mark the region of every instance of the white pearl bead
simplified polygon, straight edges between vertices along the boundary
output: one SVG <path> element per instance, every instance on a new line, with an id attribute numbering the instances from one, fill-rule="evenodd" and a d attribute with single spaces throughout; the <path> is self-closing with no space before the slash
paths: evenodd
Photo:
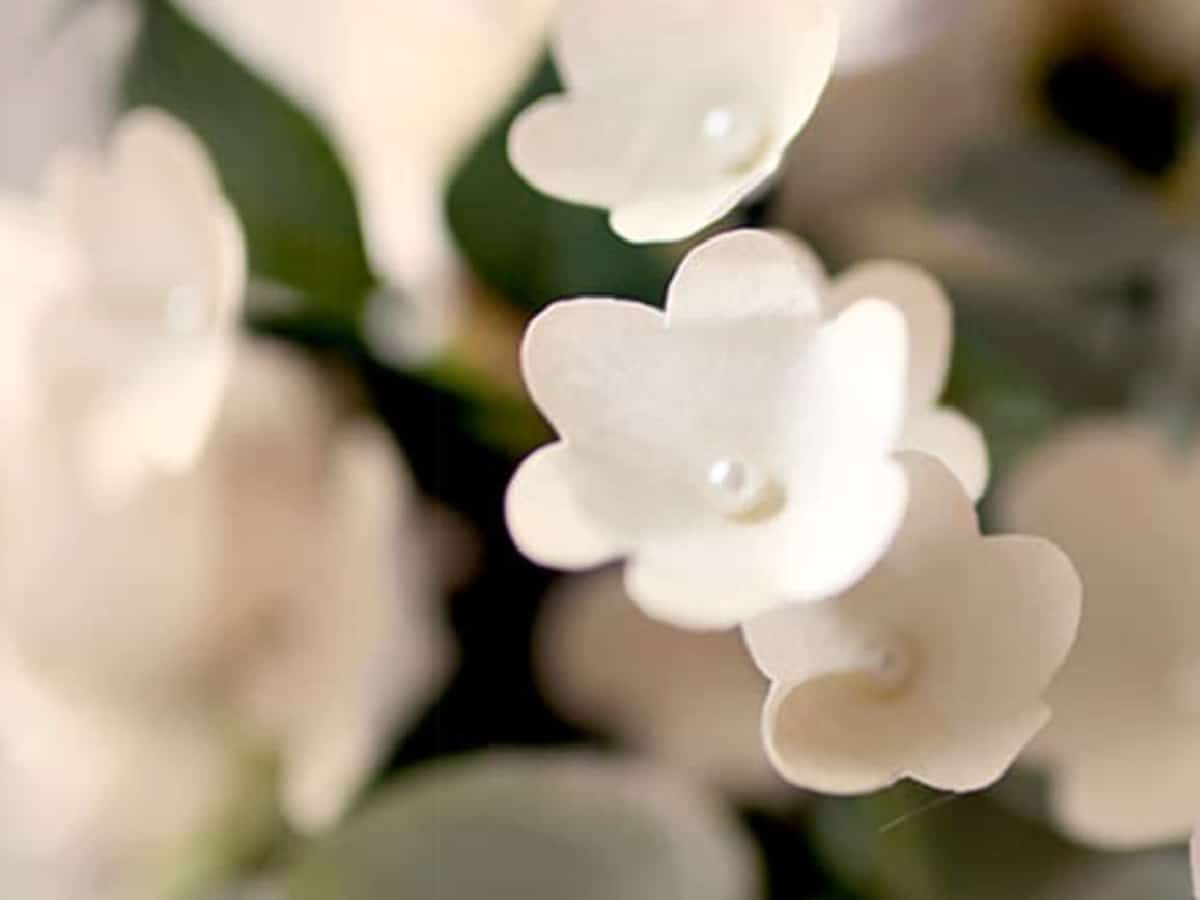
<path id="1" fill-rule="evenodd" d="M 732 110 L 725 108 L 716 108 L 707 112 L 704 118 L 702 128 L 704 136 L 714 141 L 726 140 L 732 133 L 735 125 L 735 118 Z"/>
<path id="2" fill-rule="evenodd" d="M 762 471 L 743 460 L 729 457 L 719 459 L 710 466 L 707 473 L 707 482 L 712 499 L 722 514 L 730 518 L 746 518 L 765 511 L 772 498 L 772 484 Z"/>
<path id="3" fill-rule="evenodd" d="M 701 135 L 713 153 L 714 163 L 721 170 L 730 172 L 749 168 L 757 159 L 764 142 L 763 131 L 753 118 L 727 105 L 710 109 L 703 115 L 700 126 Z"/>
<path id="4" fill-rule="evenodd" d="M 911 677 L 913 665 L 911 654 L 898 640 L 873 646 L 866 654 L 867 667 L 882 689 L 888 692 L 899 691 Z"/>

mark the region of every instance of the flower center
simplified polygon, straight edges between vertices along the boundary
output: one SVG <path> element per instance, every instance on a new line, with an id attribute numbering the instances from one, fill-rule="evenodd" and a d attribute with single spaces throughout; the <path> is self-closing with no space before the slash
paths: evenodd
<path id="1" fill-rule="evenodd" d="M 903 689 L 909 682 L 912 676 L 914 665 L 912 654 L 902 641 L 890 640 L 867 646 L 863 656 L 863 669 L 873 680 L 876 686 L 885 694 L 894 694 Z"/>
<path id="2" fill-rule="evenodd" d="M 749 169 L 759 157 L 765 138 L 762 128 L 751 117 L 728 106 L 719 106 L 708 110 L 702 117 L 700 129 L 703 139 L 715 154 L 717 163 L 723 171 L 733 172 Z"/>
<path id="3" fill-rule="evenodd" d="M 778 485 L 760 468 L 741 459 L 729 457 L 716 460 L 708 469 L 706 479 L 710 497 L 721 514 L 727 518 L 742 521 L 760 520 L 775 515 L 782 506 L 783 494 Z"/>

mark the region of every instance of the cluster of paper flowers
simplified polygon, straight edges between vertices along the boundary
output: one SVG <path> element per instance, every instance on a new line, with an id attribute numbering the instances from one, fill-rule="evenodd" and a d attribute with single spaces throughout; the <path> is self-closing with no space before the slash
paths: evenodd
<path id="1" fill-rule="evenodd" d="M 3 545 L 0 549 L 0 691 L 6 712 L 0 731 L 5 812 L 0 818 L 0 866 L 6 886 L 25 896 L 51 896 L 52 889 L 105 883 L 119 896 L 166 896 L 167 887 L 154 881 L 170 853 L 186 872 L 189 843 L 222 826 L 249 797 L 270 793 L 294 829 L 320 829 L 338 817 L 387 745 L 395 724 L 418 708 L 445 673 L 446 641 L 434 619 L 434 575 L 412 526 L 416 499 L 390 438 L 372 422 L 343 414 L 302 355 L 238 333 L 247 262 L 241 229 L 201 145 L 180 123 L 157 111 L 138 111 L 120 121 L 106 156 L 60 152 L 40 197 L 0 197 L 0 278 L 5 294 L 0 406 Z M 278 783 L 247 786 L 264 755 L 277 764 Z"/>
<path id="2" fill-rule="evenodd" d="M 980 538 L 972 501 L 986 480 L 987 463 L 979 433 L 957 413 L 937 406 L 948 362 L 951 322 L 947 301 L 930 278 L 899 263 L 868 264 L 830 283 L 807 250 L 778 235 L 748 229 L 716 237 L 685 258 L 670 288 L 664 312 L 633 302 L 583 298 L 552 305 L 531 324 L 521 355 L 528 389 L 561 438 L 525 460 L 509 488 L 507 513 L 514 540 L 529 557 L 551 566 L 577 570 L 624 558 L 628 593 L 649 616 L 689 629 L 742 627 L 755 661 L 772 682 L 762 722 L 768 753 L 779 771 L 793 783 L 839 793 L 867 792 L 907 776 L 954 791 L 979 788 L 997 779 L 1048 719 L 1041 697 L 1073 642 L 1079 613 L 1080 584 L 1067 557 L 1041 538 Z"/>

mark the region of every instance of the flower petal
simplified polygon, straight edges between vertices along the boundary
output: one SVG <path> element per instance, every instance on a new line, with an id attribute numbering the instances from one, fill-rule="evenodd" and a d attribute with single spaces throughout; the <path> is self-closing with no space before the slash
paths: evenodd
<path id="1" fill-rule="evenodd" d="M 972 500 L 978 500 L 986 490 L 990 473 L 989 452 L 982 433 L 978 426 L 957 410 L 946 407 L 936 407 L 928 412 L 910 417 L 897 449 L 921 452 L 937 458 L 956 475 Z"/>
<path id="2" fill-rule="evenodd" d="M 825 273 L 814 253 L 804 244 L 786 234 L 750 229 L 743 229 L 725 233 L 705 243 L 687 255 L 681 263 L 668 290 L 666 317 L 669 325 L 760 316 L 797 316 L 815 319 L 821 315 L 821 296 L 825 283 Z"/>
<path id="3" fill-rule="evenodd" d="M 651 5 L 637 0 L 567 0 L 561 6 L 553 40 L 555 63 L 569 91 L 592 95 L 616 87 L 672 80 L 697 92 L 699 84 L 719 84 L 735 77 L 759 85 L 761 91 L 778 92 L 787 119 L 808 117 L 827 80 L 837 51 L 838 23 L 832 4 L 826 0 L 797 4 L 788 0 L 753 0 L 736 16 L 730 16 L 725 0 L 656 0 Z"/>
<path id="4" fill-rule="evenodd" d="M 610 561 L 620 555 L 620 549 L 590 522 L 578 505 L 563 470 L 564 459 L 569 450 L 563 443 L 555 443 L 539 449 L 522 462 L 508 488 L 505 501 L 506 522 L 513 541 L 523 554 L 542 565 L 569 570 L 589 568 Z"/>
<path id="5" fill-rule="evenodd" d="M 627 570 L 627 588 L 634 601 L 653 618 L 684 628 L 702 630 L 728 628 L 782 605 L 820 601 L 837 594 L 865 575 L 886 551 L 904 515 L 908 492 L 902 467 L 884 459 L 851 466 L 820 481 L 793 497 L 780 516 L 757 527 L 693 527 L 650 537 L 632 559 Z"/>
<path id="6" fill-rule="evenodd" d="M 537 190 L 570 202 L 611 209 L 613 230 L 632 243 L 682 240 L 726 214 L 777 167 L 781 150 L 766 134 L 765 113 L 754 98 L 740 98 L 733 91 L 719 103 L 722 113 L 742 123 L 718 140 L 703 137 L 704 122 L 714 100 L 694 95 L 681 97 L 662 88 L 639 86 L 610 95 L 581 98 L 554 96 L 540 100 L 520 115 L 509 132 L 508 152 L 514 168 Z"/>
<path id="7" fill-rule="evenodd" d="M 951 304 L 942 287 L 934 278 L 920 268 L 903 262 L 883 260 L 865 263 L 850 269 L 837 278 L 826 301 L 829 314 L 834 315 L 864 299 L 886 300 L 899 308 L 905 317 L 910 343 L 909 398 L 910 408 L 916 412 L 939 400 L 948 373 L 953 336 L 953 318 Z"/>
<path id="8" fill-rule="evenodd" d="M 1200 736 L 1178 729 L 1172 735 L 1132 735 L 1122 742 L 1094 748 L 1092 753 L 1056 770 L 1052 796 L 1055 814 L 1072 835 L 1093 845 L 1116 850 L 1126 850 L 1179 842 L 1191 833 L 1200 799 L 1200 782 L 1194 761 L 1200 756 Z"/>

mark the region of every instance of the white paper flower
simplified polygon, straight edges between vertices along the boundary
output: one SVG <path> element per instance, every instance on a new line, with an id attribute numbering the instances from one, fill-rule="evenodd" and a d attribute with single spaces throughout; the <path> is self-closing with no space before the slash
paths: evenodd
<path id="1" fill-rule="evenodd" d="M 552 591 L 536 635 L 535 655 L 541 688 L 564 715 L 583 726 L 618 735 L 666 765 L 695 779 L 752 799 L 766 798 L 785 786 L 771 768 L 762 748 L 758 716 L 768 687 L 736 631 L 696 633 L 661 624 L 646 616 L 625 596 L 618 571 L 612 570 L 570 577 Z"/>
<path id="2" fill-rule="evenodd" d="M 81 461 L 88 473 L 88 491 L 117 502 L 150 474 L 183 472 L 202 451 L 225 386 L 247 274 L 242 232 L 200 143 L 176 121 L 157 111 L 143 110 L 127 115 L 118 126 L 107 158 L 100 159 L 84 152 L 61 151 L 51 163 L 45 194 L 34 211 L 29 201 L 0 206 L 4 229 L 36 234 L 48 250 L 17 262 L 18 295 L 7 298 L 22 325 L 9 339 L 22 368 L 12 375 L 35 392 L 29 412 L 74 433 Z"/>
<path id="3" fill-rule="evenodd" d="M 553 304 L 531 323 L 522 349 L 523 372 L 534 401 L 562 437 L 525 460 L 506 496 L 509 528 L 519 548 L 535 561 L 561 568 L 585 568 L 627 556 L 626 583 L 631 597 L 655 618 L 692 628 L 725 628 L 783 603 L 820 600 L 854 583 L 883 554 L 903 515 L 906 492 L 902 468 L 891 459 L 904 413 L 905 331 L 902 313 L 883 300 L 863 300 L 826 322 L 808 270 L 771 234 L 743 234 L 731 266 L 726 239 L 704 245 L 685 260 L 670 288 L 665 314 L 640 303 L 587 298 Z"/>
<path id="4" fill-rule="evenodd" d="M 1048 696 L 1057 716 L 1033 748 L 1032 758 L 1047 765 L 1052 777 L 1055 814 L 1074 837 L 1104 846 L 1127 847 L 1182 840 L 1190 833 L 1200 802 L 1200 668 L 1196 659 L 1200 638 L 1200 456 L 1176 452 L 1161 434 L 1115 420 L 1076 426 L 1055 437 L 1018 468 L 1000 498 L 1006 524 L 1051 538 L 1063 547 L 1079 568 L 1085 587 L 1084 617 L 1077 646 Z"/>
<path id="5" fill-rule="evenodd" d="M 1080 583 L 1066 555 L 1043 539 L 1019 536 L 981 537 L 971 502 L 953 476 L 934 459 L 914 453 L 905 458 L 912 494 L 905 522 L 888 554 L 862 582 L 829 603 L 782 608 L 744 625 L 745 636 L 757 663 L 774 682 L 763 712 L 763 732 L 768 753 L 782 775 L 798 785 L 834 794 L 867 793 L 908 777 L 937 788 L 962 792 L 980 789 L 998 780 L 1051 715 L 1041 697 L 1076 637 L 1080 602 Z"/>
<path id="6" fill-rule="evenodd" d="M 384 297 L 372 310 L 370 326 L 376 346 L 392 355 L 413 358 L 436 352 L 459 326 L 462 270 L 444 225 L 443 192 L 456 165 L 533 69 L 555 0 L 253 0 L 181 0 L 180 5 L 324 124 L 355 184 L 371 263 L 384 278 L 402 288 L 417 315 L 404 315 L 407 307 Z"/>
<path id="7" fill-rule="evenodd" d="M 563 200 L 610 209 L 613 230 L 636 243 L 684 239 L 725 215 L 778 168 L 787 147 L 812 114 L 832 70 L 837 42 L 837 19 L 827 0 L 752 0 L 734 10 L 720 0 L 564 0 L 553 39 L 554 57 L 567 93 L 543 99 L 519 116 L 509 136 L 509 154 L 515 168 L 538 189 Z"/>
<path id="8" fill-rule="evenodd" d="M 196 466 L 185 475 L 152 477 L 120 506 L 88 503 L 67 439 L 50 431 L 31 434 L 3 484 L 6 541 L 0 551 L 0 633 L 18 655 L 35 698 L 36 722 L 13 709 L 0 725 L 3 746 L 28 748 L 15 771 L 9 752 L 0 761 L 0 784 L 11 780 L 21 788 L 12 828 L 0 827 L 0 851 L 7 842 L 28 856 L 47 835 L 62 837 L 45 854 L 92 864 L 95 844 L 135 842 L 138 854 L 115 853 L 114 865 L 138 867 L 140 860 L 196 849 L 186 841 L 235 808 L 246 748 L 269 754 L 278 764 L 277 801 L 292 828 L 323 829 L 341 814 L 399 728 L 412 721 L 445 677 L 451 653 L 438 614 L 430 549 L 421 539 L 414 496 L 391 442 L 374 424 L 342 422 L 313 370 L 300 357 L 267 343 L 242 345 L 212 438 Z M 137 772 L 149 766 L 160 785 L 136 804 Z M 8 859 L 0 852 L 0 878 Z"/>

